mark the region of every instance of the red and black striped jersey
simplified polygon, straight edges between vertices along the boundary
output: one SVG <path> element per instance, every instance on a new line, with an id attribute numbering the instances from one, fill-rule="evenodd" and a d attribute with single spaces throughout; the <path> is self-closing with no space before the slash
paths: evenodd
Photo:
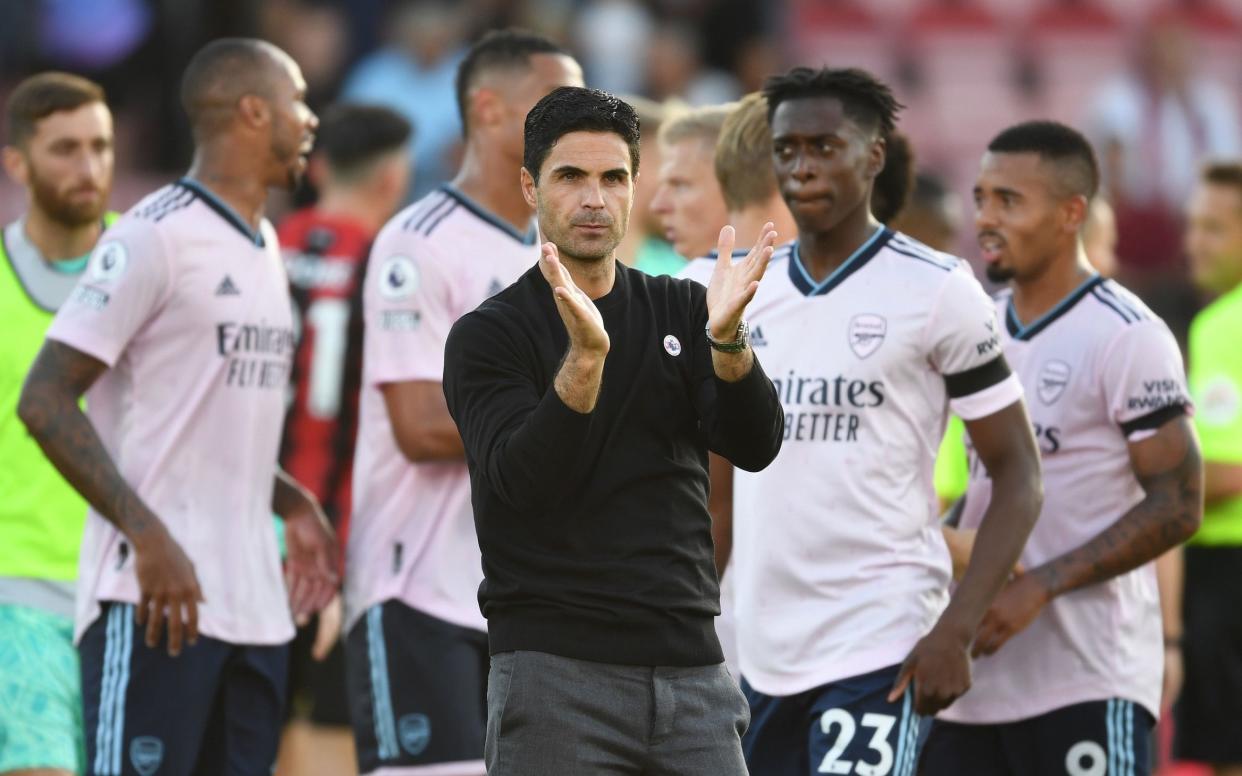
<path id="1" fill-rule="evenodd" d="M 325 214 L 312 207 L 295 212 L 282 222 L 278 230 L 289 280 L 298 340 L 290 386 L 291 396 L 280 453 L 281 466 L 319 498 L 344 543 L 347 533 L 362 364 L 363 323 L 361 305 L 361 290 L 373 231 L 350 219 Z"/>

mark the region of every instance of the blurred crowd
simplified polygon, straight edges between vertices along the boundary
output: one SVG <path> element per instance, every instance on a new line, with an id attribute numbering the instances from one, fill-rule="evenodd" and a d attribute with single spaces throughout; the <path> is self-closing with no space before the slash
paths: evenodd
<path id="1" fill-rule="evenodd" d="M 968 191 L 979 146 L 1004 125 L 1036 115 L 1066 121 L 1088 132 L 1105 165 L 1107 195 L 1116 212 L 1118 273 L 1181 333 L 1196 306 L 1178 241 L 1182 208 L 1200 160 L 1242 152 L 1237 89 L 1242 83 L 1242 3 L 1237 0 L 885 0 L 381 0 L 44 0 L 0 5 L 0 100 L 24 74 L 56 67 L 88 75 L 104 84 L 118 120 L 118 173 L 113 205 L 124 210 L 141 194 L 187 166 L 190 138 L 177 98 L 177 78 L 193 50 L 221 34 L 265 37 L 290 52 L 306 72 L 313 109 L 342 99 L 393 106 L 411 121 L 414 174 L 406 200 L 412 201 L 447 179 L 459 160 L 462 139 L 452 77 L 468 43 L 489 28 L 518 24 L 565 43 L 584 66 L 588 84 L 620 94 L 648 97 L 654 125 L 663 105 L 725 103 L 759 87 L 764 77 L 795 63 L 863 66 L 891 83 L 906 106 L 899 128 L 910 138 L 919 170 L 953 198 Z M 16 214 L 21 202 L 7 182 L 0 183 L 0 221 Z M 646 199 L 634 219 L 659 238 L 662 225 Z M 953 234 L 958 252 L 973 257 L 966 236 Z"/>

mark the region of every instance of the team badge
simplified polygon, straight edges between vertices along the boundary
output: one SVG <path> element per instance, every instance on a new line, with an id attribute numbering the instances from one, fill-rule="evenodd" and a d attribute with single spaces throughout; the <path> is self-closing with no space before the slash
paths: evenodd
<path id="1" fill-rule="evenodd" d="M 412 756 L 418 756 L 425 751 L 430 742 L 431 736 L 431 726 L 429 718 L 423 714 L 416 713 L 403 716 L 398 720 L 398 736 L 402 747 Z"/>
<path id="2" fill-rule="evenodd" d="M 411 259 L 404 256 L 393 256 L 386 260 L 380 269 L 380 294 L 388 300 L 396 300 L 408 297 L 416 291 L 419 284 L 419 274 L 417 268 Z"/>
<path id="3" fill-rule="evenodd" d="M 1071 367 L 1065 361 L 1053 360 L 1044 364 L 1038 376 L 1037 394 L 1043 404 L 1050 405 L 1056 402 L 1060 398 L 1068 384 L 1071 372 Z"/>
<path id="4" fill-rule="evenodd" d="M 127 266 L 128 256 L 126 249 L 117 241 L 108 241 L 97 246 L 89 258 L 89 277 L 94 280 L 106 282 L 115 280 L 123 274 Z"/>
<path id="5" fill-rule="evenodd" d="M 679 356 L 682 351 L 682 346 L 678 338 L 670 334 L 665 337 L 663 341 L 663 347 L 668 354 L 675 357 Z"/>
<path id="6" fill-rule="evenodd" d="M 858 314 L 851 318 L 848 328 L 848 339 L 851 350 L 861 359 L 866 359 L 877 351 L 884 341 L 887 330 L 887 323 L 885 318 L 875 314 Z"/>
<path id="7" fill-rule="evenodd" d="M 152 776 L 158 769 L 162 762 L 164 754 L 164 745 L 160 739 L 150 736 L 140 736 L 133 739 L 130 746 L 130 761 L 141 776 Z"/>

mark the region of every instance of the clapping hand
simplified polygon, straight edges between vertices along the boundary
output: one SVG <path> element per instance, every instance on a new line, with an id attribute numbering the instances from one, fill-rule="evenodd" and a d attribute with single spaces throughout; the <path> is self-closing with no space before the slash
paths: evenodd
<path id="1" fill-rule="evenodd" d="M 767 222 L 761 231 L 761 237 L 744 258 L 735 263 L 732 257 L 735 241 L 735 232 L 732 226 L 724 226 L 719 235 L 717 260 L 707 288 L 708 327 L 712 338 L 723 341 L 732 341 L 742 320 L 746 307 L 753 298 L 772 256 L 777 235 L 772 222 Z"/>

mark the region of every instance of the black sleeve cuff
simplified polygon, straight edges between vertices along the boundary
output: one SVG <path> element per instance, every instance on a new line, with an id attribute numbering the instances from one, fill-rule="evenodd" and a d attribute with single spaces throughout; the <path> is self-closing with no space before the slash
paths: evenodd
<path id="1" fill-rule="evenodd" d="M 1170 421 L 1187 414 L 1187 408 L 1184 403 L 1171 404 L 1147 414 L 1120 424 L 1123 434 L 1127 437 L 1138 431 L 1157 429 Z"/>
<path id="2" fill-rule="evenodd" d="M 949 375 L 943 375 L 949 397 L 955 399 L 974 394 L 991 387 L 1010 377 L 1011 371 L 1006 361 L 1002 355 L 986 363 L 963 372 Z"/>

